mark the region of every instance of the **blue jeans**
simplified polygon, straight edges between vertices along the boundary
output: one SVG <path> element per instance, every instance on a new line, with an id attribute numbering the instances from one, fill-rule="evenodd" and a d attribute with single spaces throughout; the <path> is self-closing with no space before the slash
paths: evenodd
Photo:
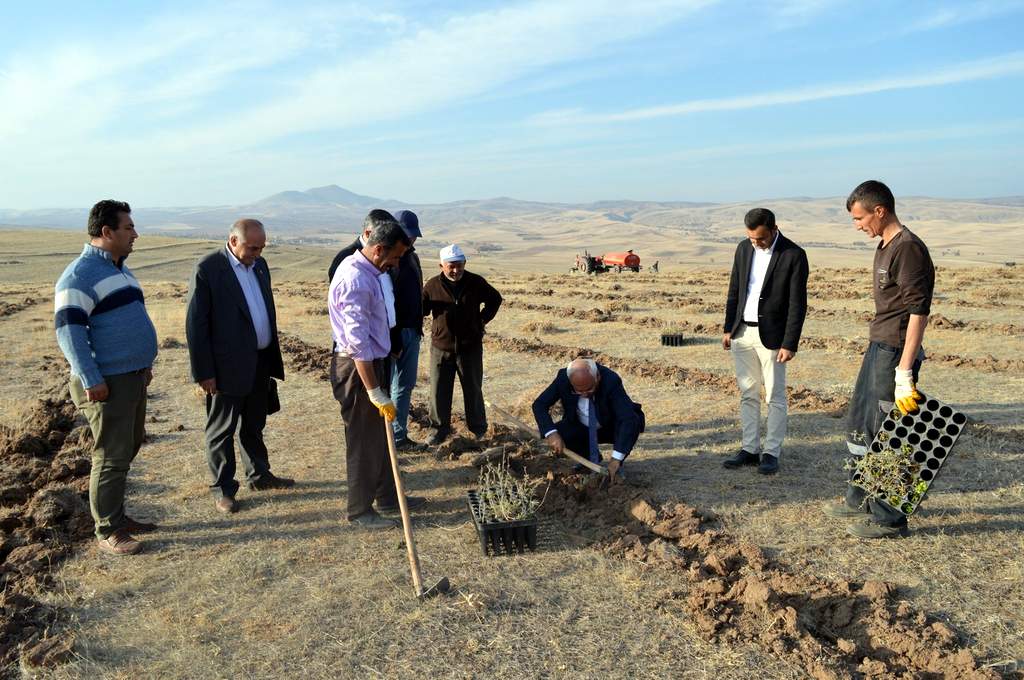
<path id="1" fill-rule="evenodd" d="M 408 422 L 412 393 L 417 379 L 418 361 L 422 337 L 416 329 L 402 327 L 401 332 L 403 344 L 403 351 L 401 356 L 393 362 L 391 390 L 391 397 L 396 407 L 396 417 L 393 423 L 393 428 L 396 440 L 400 441 L 408 437 Z"/>

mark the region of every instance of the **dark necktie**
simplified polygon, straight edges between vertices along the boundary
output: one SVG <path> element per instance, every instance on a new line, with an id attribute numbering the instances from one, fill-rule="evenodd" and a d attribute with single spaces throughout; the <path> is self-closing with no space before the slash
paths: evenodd
<path id="1" fill-rule="evenodd" d="M 600 459 L 597 431 L 598 425 L 595 400 L 590 397 L 589 402 L 588 432 L 589 438 L 589 460 L 594 463 L 599 463 Z"/>

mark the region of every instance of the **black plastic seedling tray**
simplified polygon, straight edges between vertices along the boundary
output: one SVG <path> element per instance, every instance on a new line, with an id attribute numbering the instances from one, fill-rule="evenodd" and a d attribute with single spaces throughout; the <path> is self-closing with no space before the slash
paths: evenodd
<path id="1" fill-rule="evenodd" d="M 485 522 L 482 516 L 480 499 L 476 490 L 469 490 L 467 494 L 468 502 L 484 556 L 524 553 L 528 549 L 535 552 L 537 544 L 538 521 L 536 517 L 524 520 L 500 522 Z"/>
<path id="2" fill-rule="evenodd" d="M 664 346 L 670 346 L 674 347 L 681 346 L 685 346 L 693 343 L 693 340 L 682 334 L 672 333 L 666 333 L 661 335 L 661 344 Z"/>
<path id="3" fill-rule="evenodd" d="M 913 514 L 924 498 L 943 466 L 967 424 L 967 416 L 937 399 L 925 396 L 925 400 L 914 413 L 903 415 L 895 407 L 885 419 L 870 446 L 867 455 L 890 449 L 906 453 L 918 467 L 916 477 L 909 486 L 911 490 L 894 507 L 905 515 Z M 924 483 L 924 491 L 918 495 L 912 492 L 918 483 Z"/>

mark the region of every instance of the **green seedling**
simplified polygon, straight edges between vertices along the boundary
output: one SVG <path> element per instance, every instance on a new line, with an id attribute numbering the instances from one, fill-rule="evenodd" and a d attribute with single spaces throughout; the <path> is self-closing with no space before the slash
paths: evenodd
<path id="1" fill-rule="evenodd" d="M 914 462 L 907 451 L 903 450 L 898 451 L 888 448 L 879 453 L 873 453 L 848 461 L 845 468 L 854 474 L 852 484 L 865 491 L 865 502 L 869 499 L 884 501 L 894 507 L 899 508 L 906 514 L 910 514 L 907 509 L 919 500 L 927 488 L 927 483 L 918 480 L 920 465 Z"/>
<path id="2" fill-rule="evenodd" d="M 498 521 L 515 521 L 533 518 L 545 498 L 539 498 L 536 492 L 543 481 L 526 476 L 517 477 L 505 464 L 493 464 L 489 463 L 481 469 L 478 481 L 478 494 L 480 502 L 480 510 L 483 521 L 487 522 Z"/>

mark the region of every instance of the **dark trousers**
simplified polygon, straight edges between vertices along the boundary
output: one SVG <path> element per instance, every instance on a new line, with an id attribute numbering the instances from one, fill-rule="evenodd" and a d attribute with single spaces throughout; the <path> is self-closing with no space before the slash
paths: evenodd
<path id="1" fill-rule="evenodd" d="M 564 419 L 555 423 L 555 427 L 562 438 L 566 448 L 583 457 L 589 459 L 590 455 L 590 449 L 588 429 L 577 420 L 569 421 Z M 615 442 L 615 432 L 610 428 L 602 427 L 597 430 L 598 444 Z"/>
<path id="2" fill-rule="evenodd" d="M 452 403 L 455 377 L 458 375 L 463 393 L 467 426 L 471 432 L 478 436 L 483 436 L 487 430 L 486 412 L 482 390 L 483 371 L 482 344 L 464 351 L 454 352 L 446 352 L 431 345 L 430 358 L 430 375 L 431 383 L 429 408 L 431 425 L 442 433 L 450 433 Z"/>
<path id="3" fill-rule="evenodd" d="M 206 430 L 207 461 L 213 481 L 210 488 L 216 496 L 235 497 L 240 484 L 235 480 L 236 463 L 234 452 L 234 434 L 241 420 L 238 434 L 244 471 L 248 480 L 254 483 L 270 472 L 267 448 L 262 438 L 267 417 L 269 377 L 269 364 L 263 352 L 259 352 L 252 390 L 248 395 L 229 395 L 222 393 L 206 396 L 207 421 Z"/>
<path id="4" fill-rule="evenodd" d="M 894 407 L 895 395 L 895 370 L 898 366 L 903 349 L 872 341 L 865 353 L 857 379 L 847 415 L 846 427 L 848 448 L 852 456 L 865 455 L 886 416 Z M 900 526 L 906 524 L 906 516 L 884 501 L 870 499 L 865 503 L 865 491 L 848 483 L 845 501 L 850 508 L 863 508 L 872 515 L 875 521 L 886 526 Z M 923 355 L 922 350 L 913 366 L 913 380 L 917 381 Z"/>
<path id="5" fill-rule="evenodd" d="M 104 539 L 121 527 L 125 521 L 124 500 L 129 469 L 145 438 L 145 421 L 147 394 L 145 371 L 103 377 L 110 394 L 105 402 L 89 402 L 79 377 L 72 376 L 69 387 L 72 400 L 88 420 L 94 441 L 89 489 L 90 510 L 94 521 L 96 537 Z"/>
<path id="6" fill-rule="evenodd" d="M 369 512 L 375 499 L 379 505 L 396 507 L 398 500 L 388 449 L 386 423 L 371 401 L 353 360 L 341 355 L 333 354 L 330 377 L 334 396 L 339 403 L 344 426 L 348 493 L 347 517 L 353 519 Z M 373 360 L 373 368 L 379 384 L 386 387 L 390 379 L 391 369 L 389 359 Z"/>

